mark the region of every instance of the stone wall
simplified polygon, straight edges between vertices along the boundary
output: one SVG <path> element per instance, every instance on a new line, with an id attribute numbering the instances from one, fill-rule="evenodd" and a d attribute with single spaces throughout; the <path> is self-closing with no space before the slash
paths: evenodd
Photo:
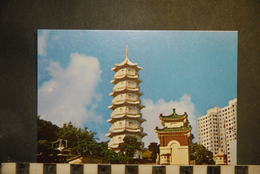
<path id="1" fill-rule="evenodd" d="M 208 166 L 204 165 L 184 166 L 173 166 L 167 165 L 169 166 L 155 165 L 133 165 L 111 164 L 113 165 L 97 164 L 54 164 L 32 163 L 2 163 L 1 166 L 0 174 L 260 174 L 260 165 L 238 166 Z"/>

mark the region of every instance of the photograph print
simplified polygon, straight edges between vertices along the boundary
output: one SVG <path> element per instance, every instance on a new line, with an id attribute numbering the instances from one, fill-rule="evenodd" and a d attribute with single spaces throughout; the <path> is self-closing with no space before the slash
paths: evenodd
<path id="1" fill-rule="evenodd" d="M 82 163 L 143 164 L 178 165 L 198 165 L 202 164 L 213 165 L 237 165 L 237 117 L 237 55 L 238 35 L 237 31 L 197 31 L 131 30 L 55 30 L 41 29 L 37 31 L 38 93 L 38 146 L 37 161 L 45 163 L 63 163 L 78 164 Z"/>

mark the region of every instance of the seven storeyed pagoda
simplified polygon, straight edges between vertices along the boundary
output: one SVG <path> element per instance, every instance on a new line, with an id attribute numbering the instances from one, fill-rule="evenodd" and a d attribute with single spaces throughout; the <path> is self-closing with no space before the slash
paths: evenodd
<path id="1" fill-rule="evenodd" d="M 130 135 L 136 137 L 139 142 L 142 142 L 142 138 L 146 135 L 143 131 L 141 124 L 145 121 L 142 117 L 141 110 L 144 106 L 141 103 L 140 96 L 143 95 L 140 91 L 139 83 L 143 82 L 139 79 L 139 72 L 142 68 L 135 63 L 131 62 L 128 57 L 128 49 L 126 46 L 126 53 L 124 61 L 118 64 L 115 64 L 115 67 L 111 69 L 115 72 L 114 79 L 110 82 L 115 85 L 112 92 L 109 94 L 115 98 L 112 101 L 112 105 L 108 108 L 112 110 L 111 119 L 107 120 L 112 125 L 107 136 L 111 138 L 108 144 L 109 149 L 112 149 L 118 152 L 119 150 L 119 144 L 124 142 L 122 141 L 126 135 Z M 136 152 L 135 157 L 138 158 L 142 158 L 142 152 Z"/>
<path id="2" fill-rule="evenodd" d="M 161 129 L 157 127 L 155 128 L 155 132 L 156 132 L 160 142 L 160 153 L 158 161 L 161 164 L 183 165 L 189 165 L 189 147 L 191 140 L 191 127 L 188 120 L 188 116 L 186 112 L 182 115 L 177 114 L 173 108 L 173 112 L 172 114 L 167 116 L 162 116 L 164 115 L 160 114 L 160 118 L 161 124 L 164 126 Z"/>

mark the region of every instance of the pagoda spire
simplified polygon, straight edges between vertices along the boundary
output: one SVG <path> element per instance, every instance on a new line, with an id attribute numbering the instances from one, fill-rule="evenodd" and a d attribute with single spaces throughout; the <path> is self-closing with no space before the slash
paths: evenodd
<path id="1" fill-rule="evenodd" d="M 128 45 L 126 45 L 125 52 L 125 58 L 128 59 Z"/>
<path id="2" fill-rule="evenodd" d="M 126 45 L 125 48 L 125 59 L 120 63 L 114 65 L 116 66 L 112 68 L 113 71 L 117 71 L 117 70 L 127 66 L 133 68 L 138 71 L 144 68 L 138 66 L 137 64 L 132 62 L 129 58 L 128 51 L 128 45 Z"/>

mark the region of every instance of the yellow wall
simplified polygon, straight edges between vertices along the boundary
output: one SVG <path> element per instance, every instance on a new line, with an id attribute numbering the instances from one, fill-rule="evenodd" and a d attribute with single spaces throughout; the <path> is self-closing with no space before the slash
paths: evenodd
<path id="1" fill-rule="evenodd" d="M 175 165 L 189 165 L 189 151 L 188 146 L 180 146 L 180 145 L 177 141 L 173 140 L 174 141 L 169 142 L 167 146 L 161 147 L 160 148 L 160 164 L 163 160 L 163 159 L 161 155 L 164 154 L 170 153 L 171 155 L 170 160 L 170 164 Z"/>

